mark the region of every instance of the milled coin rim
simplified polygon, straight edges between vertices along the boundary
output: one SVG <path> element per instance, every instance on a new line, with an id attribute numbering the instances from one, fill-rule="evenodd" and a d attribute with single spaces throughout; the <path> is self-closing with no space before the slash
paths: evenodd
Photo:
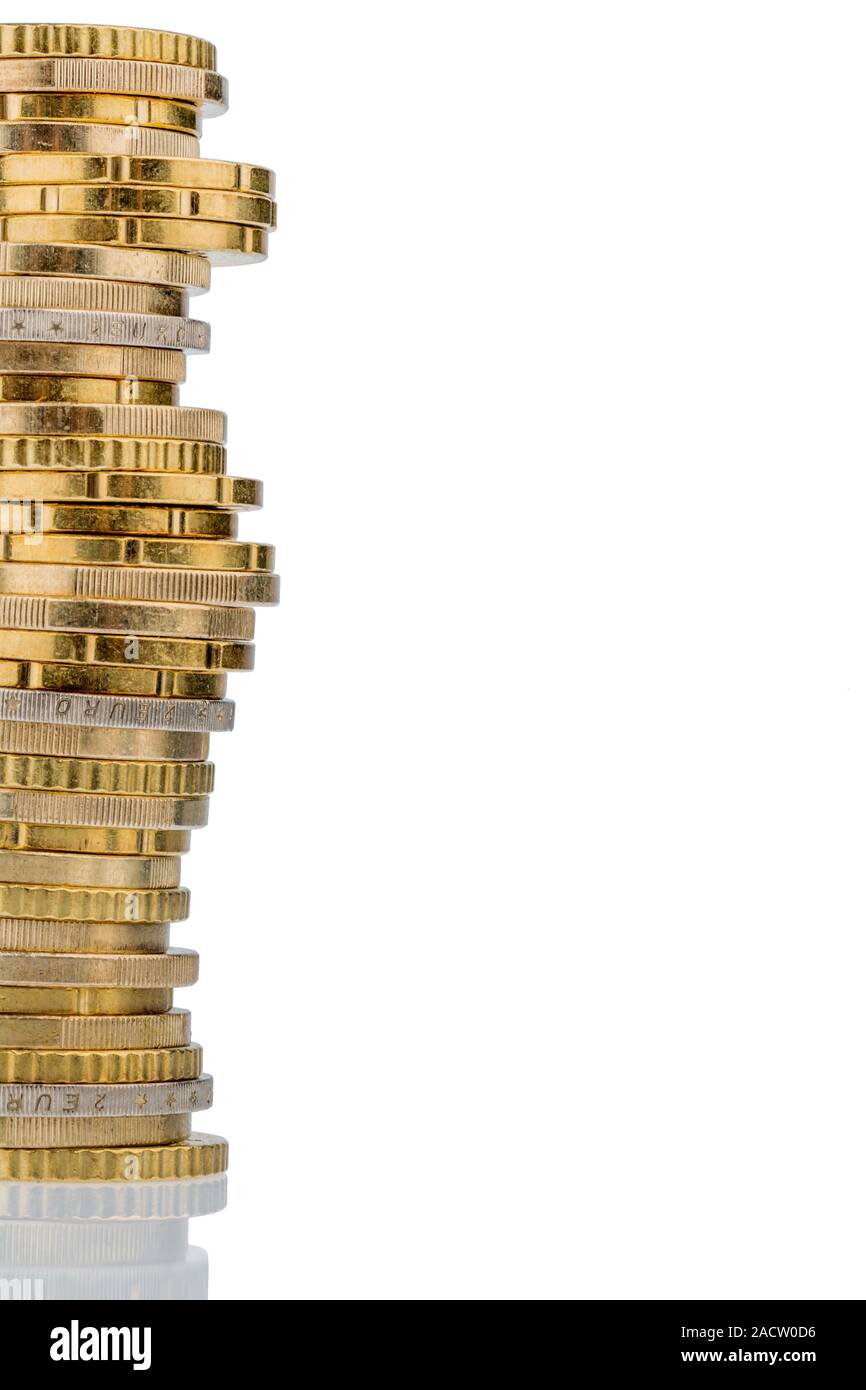
<path id="1" fill-rule="evenodd" d="M 43 92 L 126 95 L 183 101 L 200 107 L 203 116 L 210 117 L 224 113 L 228 106 L 228 82 L 215 70 L 147 60 L 75 56 L 66 57 L 10 56 L 0 61 L 0 93 L 39 93 Z"/>
<path id="2" fill-rule="evenodd" d="M 229 1146 L 223 1137 L 193 1131 L 185 1140 L 174 1144 L 62 1149 L 0 1149 L 0 1178 L 21 1181 L 53 1181 L 64 1180 L 104 1182 L 115 1179 L 134 1182 L 210 1175 L 225 1172 L 228 1166 Z"/>

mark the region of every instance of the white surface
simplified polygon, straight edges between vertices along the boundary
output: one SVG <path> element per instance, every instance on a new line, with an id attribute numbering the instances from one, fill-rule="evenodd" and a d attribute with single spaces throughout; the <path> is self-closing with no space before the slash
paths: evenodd
<path id="1" fill-rule="evenodd" d="M 90 2 L 86 18 L 141 18 L 213 37 L 232 88 L 229 116 L 207 125 L 203 153 L 276 166 L 281 222 L 267 266 L 219 272 L 200 308 L 214 326 L 211 358 L 191 360 L 186 401 L 229 409 L 232 471 L 266 478 L 266 507 L 243 534 L 277 542 L 285 601 L 260 619 L 257 672 L 235 678 L 237 732 L 212 740 L 219 768 L 211 822 L 187 861 L 194 917 L 174 938 L 202 951 L 202 983 L 188 995 L 217 1093 L 211 1124 L 233 1143 L 228 1211 L 193 1228 L 209 1255 L 213 1298 L 863 1297 L 864 653 L 864 12 L 858 4 L 744 3 L 295 3 L 255 9 L 237 32 L 238 5 L 213 1 L 127 9 Z M 82 18 L 80 0 L 51 17 Z"/>

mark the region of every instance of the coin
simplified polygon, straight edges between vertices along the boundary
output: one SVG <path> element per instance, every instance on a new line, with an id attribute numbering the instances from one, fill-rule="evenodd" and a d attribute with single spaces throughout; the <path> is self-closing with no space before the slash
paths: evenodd
<path id="1" fill-rule="evenodd" d="M 157 379 L 184 380 L 185 364 L 175 354 L 207 351 L 209 346 L 209 326 L 204 322 L 183 317 L 173 318 L 164 313 L 131 313 L 19 307 L 0 309 L 0 339 L 14 343 L 15 362 L 22 361 L 20 343 L 51 343 L 56 354 L 56 344 L 110 344 L 112 356 L 104 357 L 90 352 L 85 358 L 64 356 L 64 363 L 85 362 L 84 375 L 103 374 L 93 367 L 94 361 L 111 363 L 111 376 L 147 375 L 156 368 Z M 140 355 L 145 348 L 161 350 L 158 356 Z M 123 348 L 131 346 L 137 349 L 130 358 L 123 353 Z M 2 277 L 0 281 L 0 293 L 9 280 L 17 277 Z M 81 370 L 77 365 L 64 366 L 60 370 Z"/>
<path id="2" fill-rule="evenodd" d="M 186 1138 L 192 1129 L 189 1114 L 154 1114 L 150 1115 L 84 1117 L 78 1116 L 14 1116 L 0 1115 L 0 1148 L 73 1148 L 84 1145 L 165 1144 Z"/>
<path id="3" fill-rule="evenodd" d="M 34 596 L 0 594 L 0 629 L 9 628 L 111 632 L 125 635 L 150 633 L 165 637 L 191 637 L 247 642 L 253 637 L 255 615 L 251 609 L 223 606 L 140 604 L 108 601 L 38 598 Z"/>
<path id="4" fill-rule="evenodd" d="M 0 216 L 0 238 L 5 243 L 70 243 L 109 248 L 143 248 L 204 255 L 215 264 L 226 265 L 264 259 L 267 253 L 267 232 L 264 228 L 233 223 L 176 218 L 130 217 L 103 215 L 71 215 L 41 213 L 33 215 Z"/>
<path id="5" fill-rule="evenodd" d="M 2 752 L 0 756 L 0 786 L 68 792 L 94 792 L 141 796 L 205 796 L 213 789 L 214 767 L 213 763 L 116 760 L 19 754 Z"/>
<path id="6" fill-rule="evenodd" d="M 100 792 L 110 794 L 202 797 L 213 789 L 214 774 L 213 763 L 118 760 L 17 754 L 0 752 L 0 786 L 7 788 L 15 787 L 68 792 Z"/>
<path id="7" fill-rule="evenodd" d="M 56 1275 L 62 1271 L 67 1277 L 74 1271 L 99 1269 L 106 1275 L 124 1267 L 145 1266 L 149 1272 L 184 1262 L 188 1252 L 188 1223 L 177 1221 L 77 1221 L 21 1220 L 3 1221 L 2 1248 L 6 1267 L 15 1267 L 21 1280 L 21 1294 L 38 1289 L 43 1298 L 53 1299 Z M 28 1286 L 28 1272 L 35 1282 Z M 25 1189 L 28 1184 L 11 1184 Z M 125 1190 L 136 1191 L 136 1184 Z M 94 1286 L 88 1283 L 88 1293 Z M 11 1285 L 18 1292 L 19 1285 Z"/>
<path id="8" fill-rule="evenodd" d="M 24 1049 L 6 1047 L 0 1051 L 0 1081 L 7 1084 L 79 1084 L 108 1085 L 179 1081 L 196 1078 L 200 1075 L 203 1061 L 201 1046 L 194 1044 L 164 1044 L 145 1048 L 132 1044 L 119 1049 L 115 1046 L 93 1050 L 36 1047 Z M 160 1015 L 142 1020 L 149 1026 L 160 1021 Z M 57 1020 L 65 1026 L 70 1020 Z M 118 1020 L 102 1020 L 111 1024 Z"/>
<path id="9" fill-rule="evenodd" d="M 46 154 L 50 152 L 79 156 L 92 152 L 105 157 L 113 155 L 163 159 L 188 159 L 197 157 L 199 142 L 195 135 L 145 126 L 62 122 L 22 122 L 0 124 L 0 152 L 28 155 Z"/>
<path id="10" fill-rule="evenodd" d="M 0 660 L 0 686 L 15 689 L 39 689 L 52 692 L 106 694 L 148 697 L 160 696 L 201 700 L 221 700 L 225 694 L 227 679 L 224 674 L 194 672 L 138 667 L 105 665 L 97 667 L 78 664 L 43 663 L 23 661 Z"/>
<path id="11" fill-rule="evenodd" d="M 0 374 L 0 402 L 52 402 L 91 404 L 115 403 L 171 406 L 178 403 L 178 391 L 171 383 L 145 381 L 129 378 L 122 380 L 96 378 Z"/>
<path id="12" fill-rule="evenodd" d="M 178 403 L 187 352 L 207 348 L 208 326 L 188 318 L 188 295 L 208 288 L 211 266 L 263 258 L 276 217 L 272 175 L 261 167 L 198 159 L 201 117 L 225 108 L 227 92 L 211 49 L 175 34 L 88 26 L 0 26 L 0 1176 L 23 1182 L 156 1180 L 225 1170 L 225 1141 L 187 1134 L 201 1081 L 193 1067 L 189 1015 L 172 1007 L 173 990 L 197 978 L 198 956 L 169 949 L 169 925 L 189 910 L 178 867 L 193 828 L 206 824 L 213 769 L 206 760 L 209 731 L 231 726 L 233 707 L 224 697 L 228 671 L 252 668 L 253 605 L 278 599 L 273 547 L 238 539 L 237 511 L 261 505 L 260 483 L 228 477 L 223 414 Z M 19 1257 L 63 1249 L 64 1232 L 19 1226 Z M 137 1233 L 128 1248 L 123 1232 L 113 1244 L 96 1235 L 93 1253 L 142 1255 Z M 115 1088 L 109 1097 L 45 1089 L 69 1085 Z M 141 1088 L 165 1081 L 158 1098 Z"/>
<path id="13" fill-rule="evenodd" d="M 0 752 L 0 787 L 28 787 L 46 791 L 103 792 L 137 796 L 205 796 L 214 790 L 214 763 L 137 762 L 132 759 L 82 758 L 52 758 L 48 756 Z"/>
<path id="14" fill-rule="evenodd" d="M 41 1267 L 39 1292 L 45 1300 L 65 1300 L 78 1304 L 84 1301 L 111 1301 L 116 1302 L 157 1300 L 173 1303 L 208 1299 L 208 1259 L 205 1250 L 190 1246 L 182 1259 L 143 1264 L 137 1258 L 132 1263 L 65 1267 Z M 7 1280 L 20 1278 L 20 1269 L 0 1265 L 0 1278 Z M 63 1150 L 14 1150 L 18 1154 L 63 1153 Z M 24 1291 L 35 1295 L 37 1286 L 24 1283 Z"/>
<path id="15" fill-rule="evenodd" d="M 8 341 L 0 336 L 0 382 L 31 375 L 47 376 L 70 375 L 76 378 L 139 378 L 149 381 L 177 384 L 185 379 L 186 365 L 184 352 L 168 349 L 118 345 L 64 343 L 60 341 L 48 342 Z"/>
<path id="16" fill-rule="evenodd" d="M 5 24 L 0 25 L 0 57 L 67 57 L 78 56 L 145 60 L 214 69 L 216 65 L 216 49 L 212 43 L 193 36 L 154 29 L 68 24 Z"/>
<path id="17" fill-rule="evenodd" d="M 1 789 L 0 794 L 0 820 L 20 821 L 34 825 L 91 826 L 98 828 L 172 829 L 199 828 L 207 823 L 208 797 L 185 797 L 135 796 L 13 790 Z"/>
<path id="18" fill-rule="evenodd" d="M 63 58 L 8 57 L 0 63 L 0 92 L 23 93 L 41 91 L 129 94 L 142 97 L 158 97 L 186 101 L 200 107 L 205 116 L 217 115 L 225 110 L 228 102 L 227 85 L 220 75 L 211 70 L 166 63 L 100 57 L 95 59 L 80 57 Z"/>
<path id="19" fill-rule="evenodd" d="M 69 987 L 88 986 L 96 988 L 109 987 L 135 990 L 170 989 L 192 985 L 197 981 L 199 958 L 195 951 L 174 949 L 164 954 L 79 954 L 19 952 L 0 952 L 0 984 L 29 986 L 42 985 Z"/>
<path id="20" fill-rule="evenodd" d="M 206 761 L 209 749 L 209 736 L 205 734 L 162 730 L 113 728 L 109 729 L 92 729 L 64 724 L 20 722 L 0 719 L 0 752 L 62 757 L 108 759 L 132 759 L 145 762 L 168 760 L 173 762 Z M 4 600 L 0 597 L 0 614 L 4 611 L 2 607 Z M 0 706 L 5 694 L 0 691 Z"/>
<path id="21" fill-rule="evenodd" d="M 184 406 L 133 404 L 70 404 L 52 403 L 34 404 L 2 403 L 0 407 L 0 434 L 67 434 L 127 436 L 158 436 L 162 439 L 192 439 L 209 443 L 222 443 L 225 433 L 225 417 L 220 411 Z"/>
<path id="22" fill-rule="evenodd" d="M 0 951 L 29 951 L 75 953 L 108 952 L 160 953 L 167 950 L 170 936 L 169 924 L 113 922 L 109 923 L 62 922 L 52 919 L 39 920 L 28 918 L 0 918 Z M 81 855 L 75 856 L 85 860 L 91 856 Z"/>
<path id="23" fill-rule="evenodd" d="M 0 120 L 11 122 L 33 121 L 38 122 L 65 122 L 131 125 L 177 131 L 198 137 L 201 133 L 201 119 L 197 108 L 192 104 L 179 101 L 108 94 L 50 93 L 30 93 L 0 94 Z"/>
<path id="24" fill-rule="evenodd" d="M 193 1132 L 182 1142 L 154 1146 L 38 1149 L 0 1149 L 0 1180 L 35 1181 L 147 1181 L 155 1179 L 180 1179 L 224 1172 L 228 1164 L 228 1145 L 223 1138 Z"/>
<path id="25" fill-rule="evenodd" d="M 165 1015 L 172 1005 L 172 991 L 168 989 L 70 988 L 44 986 L 0 986 L 0 1014 L 16 1018 L 51 1016 L 57 1018 L 72 1016 L 76 1018 L 151 1015 Z M 4 1034 L 0 1023 L 0 1038 Z"/>
<path id="26" fill-rule="evenodd" d="M 96 665 L 129 663 L 149 668 L 168 668 L 174 671 L 231 671 L 252 670 L 254 663 L 254 645 L 247 643 L 201 641 L 156 637 L 111 635 L 85 632 L 66 632 L 0 629 L 0 658 L 24 662 L 65 662 Z"/>
<path id="27" fill-rule="evenodd" d="M 54 151 L 50 153 L 18 153 L 0 154 L 0 182 L 5 186 L 107 183 L 112 184 L 156 184 L 191 190 L 198 189 L 249 194 L 274 198 L 275 180 L 272 172 L 259 166 L 193 157 L 145 157 L 107 152 L 65 154 Z"/>
<path id="28" fill-rule="evenodd" d="M 44 533 L 70 533 L 139 535 L 215 539 L 233 539 L 237 533 L 237 518 L 225 510 L 190 508 L 171 508 L 150 504 L 143 506 L 130 505 L 39 502 L 38 509 L 31 499 L 28 512 L 26 503 L 0 501 L 0 521 L 8 521 L 7 530 L 12 530 L 17 522 L 23 533 L 32 534 L 38 525 Z"/>
<path id="29" fill-rule="evenodd" d="M 273 546 L 247 542 L 126 536 L 60 535 L 56 534 L 26 535 L 0 535 L 0 556 L 2 560 L 54 564 L 80 564 L 158 567 L 191 567 L 209 570 L 272 571 L 275 558 Z"/>
<path id="30" fill-rule="evenodd" d="M 185 920 L 189 914 L 189 894 L 187 889 L 111 889 L 92 886 L 84 887 L 43 885 L 20 882 L 0 881 L 0 916 L 65 920 L 121 922 L 138 921 L 159 923 Z M 0 981 L 4 978 L 0 965 Z"/>
<path id="31" fill-rule="evenodd" d="M 0 849 L 0 883 L 77 886 L 124 889 L 174 889 L 179 885 L 180 858 L 54 853 L 38 853 Z M 126 919 L 128 913 L 124 912 L 112 920 Z"/>
<path id="32" fill-rule="evenodd" d="M 89 854 L 158 854 L 175 855 L 187 853 L 190 846 L 191 836 L 188 830 L 163 830 L 107 827 L 69 826 L 61 824 L 13 823 L 0 820 L 0 847 L 7 849 L 25 849 L 41 852 L 67 852 Z"/>
<path id="33" fill-rule="evenodd" d="M 5 720 L 103 728 L 201 732 L 231 730 L 234 722 L 234 701 L 201 701 L 60 695 L 37 692 L 0 692 L 0 720 Z"/>
<path id="34" fill-rule="evenodd" d="M 95 1116 L 122 1116 L 160 1114 L 185 1114 L 211 1108 L 213 1096 L 213 1077 L 204 1074 L 190 1081 L 129 1084 L 111 1086 L 60 1084 L 49 1085 L 0 1083 L 0 1115 L 30 1116 L 75 1115 L 80 1117 Z"/>
<path id="35" fill-rule="evenodd" d="M 73 596 L 149 602 L 184 603 L 209 605 L 273 605 L 279 600 L 279 577 L 273 574 L 227 571 L 125 568 L 102 564 L 88 567 L 65 564 L 29 564 L 19 561 L 14 564 L 0 564 L 0 594 L 12 594 L 57 597 Z"/>
<path id="36" fill-rule="evenodd" d="M 60 470 L 169 472 L 195 476 L 222 476 L 226 469 L 226 450 L 223 444 L 165 438 L 131 438 L 56 436 L 31 437 L 14 434 L 7 436 L 0 435 L 0 470 Z"/>
<path id="37" fill-rule="evenodd" d="M 184 291 L 156 285 L 138 284 L 127 281 L 105 281 L 54 276 L 6 274 L 0 277 L 0 307 L 21 309 L 33 314 L 48 310 L 66 314 L 108 315 L 112 321 L 130 316 L 185 319 L 188 313 L 188 297 Z M 208 324 L 197 323 L 197 335 L 203 330 L 209 336 Z M 140 339 L 132 336 L 129 341 L 149 341 L 146 335 Z M 182 343 L 170 343 L 159 345 L 182 347 Z M 76 341 L 73 333 L 65 341 Z M 5 160 L 0 155 L 0 172 Z M 46 156 L 53 161 L 57 156 Z"/>
<path id="38" fill-rule="evenodd" d="M 185 252 L 145 250 L 138 248 L 102 246 L 48 245 L 40 244 L 16 245 L 0 242 L 0 274 L 52 276 L 85 276 L 108 280 L 136 281 L 198 293 L 207 290 L 210 284 L 210 264 L 206 257 Z M 0 147 L 2 147 L 2 127 L 0 127 Z"/>
<path id="39" fill-rule="evenodd" d="M 253 479 L 219 476 L 180 474 L 143 475 L 138 473 L 70 471 L 52 473 L 19 470 L 13 473 L 0 473 L 0 501 L 22 499 L 49 502 L 135 503 L 162 504 L 189 507 L 200 505 L 238 510 L 258 508 L 261 504 L 261 484 Z"/>
<path id="40" fill-rule="evenodd" d="M 9 1223 L 30 1224 L 63 1222 L 68 1229 L 79 1229 L 85 1223 L 124 1228 L 136 1225 L 167 1224 L 180 1227 L 186 1240 L 187 1219 L 213 1214 L 225 1208 L 227 1197 L 227 1178 L 224 1173 L 192 1180 L 156 1181 L 133 1183 L 25 1183 L 5 1181 L 0 1186 L 0 1218 Z"/>
<path id="41" fill-rule="evenodd" d="M 263 195 L 195 188 L 182 188 L 157 184 L 93 183 L 86 184 L 0 184 L 0 215 L 17 216 L 49 213 L 70 216 L 110 215 L 119 217 L 201 219 L 219 223 L 238 224 L 271 229 L 276 226 L 276 203 Z"/>

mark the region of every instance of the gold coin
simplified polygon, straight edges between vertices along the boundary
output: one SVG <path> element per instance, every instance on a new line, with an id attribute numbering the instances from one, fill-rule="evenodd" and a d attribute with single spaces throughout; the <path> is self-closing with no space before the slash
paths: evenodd
<path id="1" fill-rule="evenodd" d="M 28 375 L 0 375 L 0 402 L 22 403 L 37 402 L 84 404 L 129 404 L 177 406 L 178 389 L 170 383 L 138 380 L 133 378 L 122 379 Z"/>
<path id="2" fill-rule="evenodd" d="M 17 562 L 13 564 L 0 564 L 0 594 L 127 600 L 164 603 L 212 605 L 268 605 L 277 603 L 279 595 L 279 576 L 270 574 L 228 571 L 133 568 L 126 569 L 119 565 L 95 565 L 87 567 L 68 565 L 31 564 Z"/>
<path id="3" fill-rule="evenodd" d="M 41 663 L 33 661 L 0 660 L 0 686 L 8 689 L 31 690 L 99 695 L 107 694 L 199 700 L 220 700 L 224 698 L 227 686 L 227 676 L 222 673 L 179 671 L 145 667 L 121 666 L 105 666 L 93 667 L 81 664 Z"/>
<path id="4" fill-rule="evenodd" d="M 139 890 L 165 890 L 178 888 L 180 879 L 180 858 L 58 853 L 38 853 L 0 849 L 0 884 L 58 885 L 106 889 Z M 114 921 L 129 920 L 129 914 L 125 911 L 108 917 Z M 159 921 L 164 919 L 145 914 L 132 920 Z M 49 914 L 37 913 L 38 917 L 48 916 L 67 917 L 67 913 Z M 167 915 L 166 921 L 178 920 Z"/>
<path id="5" fill-rule="evenodd" d="M 86 1050 L 72 1049 L 34 1049 L 18 1050 L 10 1047 L 0 1051 L 0 1081 L 4 1084 L 83 1084 L 110 1085 L 194 1079 L 201 1074 L 203 1059 L 202 1049 L 197 1043 L 144 1048 Z"/>
<path id="6" fill-rule="evenodd" d="M 144 97 L 156 97 L 186 101 L 200 107 L 206 116 L 219 114 L 227 108 L 227 85 L 222 77 L 212 70 L 167 63 L 99 57 L 95 59 L 82 57 L 63 58 L 9 57 L 0 62 L 0 91 L 18 93 L 42 91 L 127 94 Z"/>
<path id="7" fill-rule="evenodd" d="M 152 29 L 72 24 L 19 24 L 5 23 L 0 26 L 0 57 L 97 57 L 121 59 L 136 59 L 212 69 L 216 68 L 216 50 L 213 44 L 203 39 L 184 34 Z"/>
<path id="8" fill-rule="evenodd" d="M 144 762 L 205 762 L 209 748 L 209 735 L 205 733 L 155 729 L 111 727 L 99 728 L 59 723 L 38 723 L 2 718 L 3 705 L 0 701 L 0 752 L 60 757 L 133 760 Z M 0 597 L 0 618 L 11 611 L 2 606 L 11 601 Z M 48 611 L 51 600 L 41 600 L 43 607 Z M 72 605 L 84 610 L 86 605 Z"/>
<path id="9" fill-rule="evenodd" d="M 127 663 L 146 668 L 167 668 L 173 671 L 237 671 L 254 669 L 254 648 L 252 644 L 130 635 L 109 635 L 97 633 L 0 629 L 0 658 L 23 662 L 55 662 L 98 665 Z M 196 763 L 185 767 L 199 767 Z"/>
<path id="10" fill-rule="evenodd" d="M 0 984 L 7 985 L 78 987 L 82 986 L 133 989 L 168 989 L 193 985 L 198 977 L 198 955 L 194 950 L 172 950 L 163 954 L 80 954 L 19 952 L 0 953 Z"/>
<path id="11" fill-rule="evenodd" d="M 273 546 L 249 542 L 163 538 L 145 536 L 37 535 L 7 535 L 0 535 L 0 560 L 52 564 L 115 565 L 153 567 L 188 567 L 208 570 L 273 571 L 275 556 Z"/>
<path id="12" fill-rule="evenodd" d="M 14 472 L 0 472 L 0 502 L 22 498 L 45 502 L 135 503 L 160 504 L 185 508 L 203 506 L 243 510 L 261 507 L 261 482 L 246 478 L 189 474 L 144 474 L 132 472 L 71 471 L 54 473 L 22 470 Z"/>
<path id="13" fill-rule="evenodd" d="M 131 60 L 135 59 L 211 69 L 216 68 L 216 49 L 211 42 L 189 35 L 153 29 L 73 24 L 19 24 L 5 23 L 0 26 L 0 58 L 95 57 Z"/>
<path id="14" fill-rule="evenodd" d="M 13 1017 L 72 1016 L 79 1018 L 136 1015 L 164 1015 L 172 1008 L 172 991 L 167 989 L 143 989 L 31 987 L 0 986 L 0 1014 Z M 3 1033 L 0 1023 L 0 1038 Z"/>
<path id="15" fill-rule="evenodd" d="M 0 274 L 51 276 L 82 276 L 102 279 L 141 282 L 198 293 L 206 291 L 210 284 L 210 263 L 205 256 L 173 251 L 158 251 L 124 247 L 31 244 L 17 245 L 0 242 Z"/>
<path id="16" fill-rule="evenodd" d="M 155 829 L 189 829 L 201 827 L 207 823 L 208 797 L 185 797 L 135 796 L 1 789 L 0 794 L 0 821 L 22 821 L 32 826 L 47 825 L 74 827 Z"/>
<path id="17" fill-rule="evenodd" d="M 185 319 L 189 313 L 188 297 L 185 291 L 166 287 L 128 282 L 65 278 L 61 276 L 3 275 L 0 279 L 0 307 L 37 311 L 86 312 L 151 316 Z M 0 155 L 0 184 L 4 159 Z"/>
<path id="18" fill-rule="evenodd" d="M 190 1043 L 190 1015 L 188 1010 L 172 1009 L 168 1012 L 155 1014 L 101 1015 L 18 1015 L 0 1014 L 0 1072 L 4 1062 L 3 1048 L 111 1051 L 131 1049 L 177 1048 Z M 11 1080 L 15 1077 L 4 1076 L 4 1080 Z M 27 1077 L 32 1080 L 43 1079 L 38 1077 Z"/>
<path id="19" fill-rule="evenodd" d="M 214 765 L 210 763 L 184 762 L 150 762 L 28 755 L 0 753 L 0 787 L 36 788 L 48 791 L 98 792 L 108 794 L 202 797 L 212 791 L 214 780 Z"/>
<path id="20" fill-rule="evenodd" d="M 0 500 L 0 520 L 8 523 L 5 529 L 11 532 L 17 522 L 22 533 L 32 534 L 37 526 L 45 533 L 84 533 L 92 535 L 111 534 L 214 539 L 231 539 L 237 536 L 237 519 L 231 512 L 196 508 L 171 508 L 150 504 L 143 506 L 107 504 L 61 503 L 43 502 L 38 507 L 31 500 L 28 511 L 25 505 Z"/>
<path id="21" fill-rule="evenodd" d="M 107 923 L 61 922 L 52 919 L 0 918 L 0 951 L 22 951 L 80 953 L 163 953 L 169 948 L 170 924 L 113 922 Z"/>
<path id="22" fill-rule="evenodd" d="M 33 243 L 74 243 L 99 247 L 144 248 L 205 255 L 215 264 L 226 265 L 264 259 L 267 254 L 267 231 L 260 227 L 231 223 L 178 218 L 126 217 L 103 215 L 82 216 L 40 213 L 34 215 L 0 216 L 0 240 L 10 244 Z"/>
<path id="23" fill-rule="evenodd" d="M 238 224 L 273 229 L 276 225 L 276 203 L 266 196 L 197 188 L 181 188 L 159 184 L 94 183 L 85 184 L 38 184 L 0 185 L 0 215 L 17 216 L 49 213 L 70 216 L 110 215 L 119 217 L 202 219 L 218 223 Z"/>
<path id="24" fill-rule="evenodd" d="M 226 452 L 225 445 L 188 440 L 157 438 L 68 437 L 47 435 L 42 437 L 14 435 L 0 437 L 0 470 L 18 471 L 51 470 L 123 471 L 133 473 L 176 473 L 186 476 L 220 477 L 226 473 Z"/>
<path id="25" fill-rule="evenodd" d="M 163 637 L 183 637 L 248 642 L 253 636 L 255 615 L 251 609 L 194 605 L 138 604 L 107 601 L 53 599 L 0 594 L 0 629 L 9 628 L 114 632 L 129 638 L 130 634 L 153 634 Z"/>
<path id="26" fill-rule="evenodd" d="M 73 343 L 0 340 L 0 374 L 17 376 L 35 374 L 52 376 L 65 374 L 87 378 L 140 378 L 144 380 L 179 384 L 185 379 L 186 359 L 183 351 L 154 347 L 142 347 L 95 343 Z"/>
<path id="27" fill-rule="evenodd" d="M 190 849 L 191 836 L 189 830 L 173 829 L 167 830 L 139 829 L 128 827 L 93 827 L 84 825 L 68 826 L 61 824 L 15 823 L 0 821 L 0 848 L 12 850 L 30 850 L 37 852 L 120 855 L 138 854 L 175 856 L 186 853 Z"/>
<path id="28" fill-rule="evenodd" d="M 117 633 L 122 635 L 128 647 L 132 635 L 154 634 L 159 638 L 191 638 L 247 643 L 253 635 L 255 615 L 251 609 L 177 604 L 140 604 L 106 601 L 41 598 L 33 596 L 0 594 L 0 629 L 33 629 L 37 630 Z M 143 659 L 149 649 L 139 647 L 137 651 L 123 652 L 123 659 Z M 23 747 L 5 748 L 0 719 L 0 751 L 27 751 Z M 200 760 L 207 755 L 194 751 L 188 757 Z M 160 752 L 154 756 L 172 758 L 172 753 Z M 186 746 L 197 749 L 201 745 L 194 743 Z M 19 744 L 23 735 L 16 734 Z M 172 663 L 160 660 L 159 665 Z M 251 654 L 247 664 L 252 667 Z M 100 753 L 86 756 L 104 756 Z M 178 760 L 187 760 L 185 754 Z"/>
<path id="29" fill-rule="evenodd" d="M 121 922 L 138 921 L 161 923 L 185 920 L 189 914 L 189 892 L 185 889 L 111 889 L 96 887 L 49 886 L 0 881 L 0 916 L 42 919 Z"/>
<path id="30" fill-rule="evenodd" d="M 224 440 L 226 420 L 223 413 L 208 409 L 165 405 L 121 404 L 1 403 L 0 408 L 0 434 L 12 435 L 29 434 L 65 434 L 128 436 L 157 436 L 160 440 L 187 439 L 219 444 Z"/>
<path id="31" fill-rule="evenodd" d="M 275 180 L 272 172 L 259 166 L 193 157 L 159 158 L 107 153 L 54 153 L 11 153 L 0 156 L 0 182 L 5 186 L 75 184 L 157 184 L 189 190 L 199 189 L 255 195 L 273 199 L 275 192 Z"/>
<path id="32" fill-rule="evenodd" d="M 187 293 L 183 290 L 145 284 L 52 276 L 28 275 L 1 275 L 0 280 L 0 307 L 6 311 L 18 309 L 26 313 L 53 312 L 131 316 L 142 319 L 187 320 L 189 308 Z"/>
<path id="33" fill-rule="evenodd" d="M 185 1139 L 191 1131 L 191 1118 L 189 1114 L 179 1114 L 116 1116 L 0 1116 L 0 1149 L 23 1149 L 74 1148 L 86 1145 L 117 1146 L 127 1144 L 166 1144 Z"/>
<path id="34" fill-rule="evenodd" d="M 23 155 L 42 155 L 50 153 L 79 157 L 92 153 L 105 157 L 128 156 L 146 159 L 194 159 L 198 156 L 199 142 L 197 135 L 139 125 L 103 124 L 90 123 L 18 121 L 0 124 L 0 152 Z"/>
<path id="35" fill-rule="evenodd" d="M 0 120 L 11 122 L 65 122 L 131 125 L 177 131 L 198 137 L 201 133 L 201 118 L 194 104 L 179 101 L 108 94 L 74 93 L 0 93 Z"/>
<path id="36" fill-rule="evenodd" d="M 184 1142 L 145 1147 L 1 1149 L 0 1154 L 0 1180 L 29 1181 L 123 1181 L 177 1180 L 226 1172 L 228 1164 L 228 1145 L 223 1138 L 192 1132 Z"/>

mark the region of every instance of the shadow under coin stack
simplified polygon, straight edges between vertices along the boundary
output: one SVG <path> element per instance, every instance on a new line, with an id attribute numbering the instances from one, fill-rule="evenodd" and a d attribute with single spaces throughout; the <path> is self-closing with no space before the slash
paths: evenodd
<path id="1" fill-rule="evenodd" d="M 212 265 L 262 260 L 275 219 L 272 175 L 259 167 L 199 159 L 200 119 L 226 109 L 226 88 L 211 44 L 186 36 L 129 28 L 0 24 L 0 810 L 0 1178 L 21 1180 L 182 1178 L 222 1172 L 228 1159 L 224 1140 L 191 1132 L 191 1115 L 211 1105 L 211 1087 L 185 1011 L 173 1008 L 173 991 L 197 979 L 196 952 L 169 949 L 169 924 L 188 915 L 188 892 L 180 886 L 180 862 L 193 829 L 205 824 L 213 776 L 208 735 L 232 728 L 233 704 L 225 699 L 227 672 L 253 667 L 254 606 L 278 600 L 271 547 L 237 540 L 238 512 L 261 505 L 260 483 L 226 475 L 225 422 L 221 412 L 177 404 L 187 353 L 208 350 L 208 326 L 189 317 L 189 296 L 208 289 Z"/>

